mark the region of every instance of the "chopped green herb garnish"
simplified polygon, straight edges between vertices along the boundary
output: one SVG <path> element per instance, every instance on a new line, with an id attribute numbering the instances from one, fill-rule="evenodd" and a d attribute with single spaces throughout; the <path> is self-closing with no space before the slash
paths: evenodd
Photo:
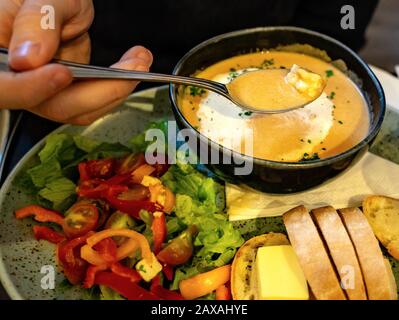
<path id="1" fill-rule="evenodd" d="M 206 91 L 205 89 L 193 86 L 189 86 L 190 94 L 192 96 L 202 96 Z"/>
<path id="2" fill-rule="evenodd" d="M 312 142 L 309 138 L 307 141 L 310 145 Z"/>
<path id="3" fill-rule="evenodd" d="M 139 269 L 138 267 L 138 271 L 140 271 L 144 273 L 146 273 L 146 271 L 143 265 L 140 265 Z"/>
<path id="4" fill-rule="evenodd" d="M 328 97 L 327 95 L 327 97 L 328 99 L 333 100 L 335 96 L 335 92 L 333 90 Z"/>
<path id="5" fill-rule="evenodd" d="M 304 139 L 300 139 L 301 142 L 304 142 Z"/>
<path id="6" fill-rule="evenodd" d="M 323 147 L 322 150 L 325 151 L 327 149 Z"/>
<path id="7" fill-rule="evenodd" d="M 304 153 L 302 159 L 299 161 L 307 161 L 320 159 L 320 158 L 318 154 L 319 153 L 314 153 L 310 156 L 308 153 Z"/>
<path id="8" fill-rule="evenodd" d="M 238 73 L 235 69 L 231 68 L 233 69 L 230 69 L 229 76 L 228 76 L 230 81 L 231 81 L 236 78 L 239 74 Z"/>
<path id="9" fill-rule="evenodd" d="M 265 59 L 261 65 L 261 68 L 266 68 L 270 66 L 274 65 L 274 60 L 273 58 L 271 59 Z"/>
<path id="10" fill-rule="evenodd" d="M 343 124 L 343 121 L 339 120 L 338 122 L 339 124 Z"/>
<path id="11" fill-rule="evenodd" d="M 250 116 L 251 116 L 253 112 L 251 111 L 247 111 L 243 113 L 245 114 L 243 115 Z"/>
<path id="12" fill-rule="evenodd" d="M 326 70 L 325 73 L 326 73 L 326 77 L 330 77 L 334 75 L 334 74 L 333 70 Z"/>
<path id="13" fill-rule="evenodd" d="M 331 106 L 334 108 L 332 109 L 336 109 L 336 106 L 335 105 Z"/>

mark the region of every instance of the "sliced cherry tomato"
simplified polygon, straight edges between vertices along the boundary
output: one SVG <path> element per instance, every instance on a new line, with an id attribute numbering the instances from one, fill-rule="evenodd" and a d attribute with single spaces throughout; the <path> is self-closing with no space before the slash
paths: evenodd
<path id="1" fill-rule="evenodd" d="M 99 212 L 97 207 L 92 203 L 86 200 L 81 200 L 74 204 L 66 213 L 63 228 L 64 232 L 68 238 L 73 238 L 81 236 L 88 232 L 96 229 L 98 224 L 99 216 Z"/>
<path id="2" fill-rule="evenodd" d="M 186 262 L 191 258 L 193 251 L 193 238 L 198 234 L 198 228 L 194 225 L 192 225 L 184 231 L 177 237 L 173 239 L 170 243 L 157 254 L 157 258 L 162 262 L 168 265 L 173 266 L 184 264 Z"/>
<path id="3" fill-rule="evenodd" d="M 142 210 L 146 210 L 152 212 L 162 209 L 158 205 L 152 202 L 145 200 L 124 200 L 117 198 L 121 193 L 127 191 L 128 189 L 127 187 L 119 186 L 110 186 L 110 188 L 108 189 L 106 198 L 112 207 L 120 211 L 130 215 L 135 218 L 139 220 L 139 212 Z"/>
<path id="4" fill-rule="evenodd" d="M 167 230 L 165 214 L 162 212 L 158 211 L 153 214 L 153 218 L 151 228 L 152 233 L 153 237 L 153 250 L 154 254 L 156 254 L 160 251 L 165 240 L 167 235 Z"/>
<path id="5" fill-rule="evenodd" d="M 116 168 L 116 173 L 119 175 L 123 175 L 129 173 L 133 171 L 141 165 L 145 163 L 145 159 L 144 154 L 140 153 L 141 154 L 130 154 L 126 156 L 120 160 L 119 161 Z"/>
<path id="6" fill-rule="evenodd" d="M 128 278 L 118 275 L 112 272 L 108 272 L 102 271 L 103 272 L 98 272 L 95 278 L 95 284 L 107 286 L 108 287 L 130 300 L 160 300 L 160 298 L 151 292 L 146 290 L 135 283 L 131 282 Z"/>
<path id="7" fill-rule="evenodd" d="M 89 232 L 89 233 L 85 235 L 68 241 L 68 240 L 60 242 L 57 247 L 57 259 L 60 266 L 63 270 L 64 274 L 71 284 L 79 284 L 85 278 L 87 267 L 89 266 L 87 262 L 80 257 L 80 249 L 86 242 L 87 238 L 93 234 L 93 232 Z"/>
<path id="8" fill-rule="evenodd" d="M 56 223 L 60 225 L 63 225 L 64 221 L 64 217 L 59 213 L 55 211 L 43 208 L 43 207 L 36 205 L 31 205 L 20 209 L 16 210 L 15 215 L 17 219 L 22 219 L 33 215 L 35 220 L 41 222 L 51 222 Z"/>
<path id="9" fill-rule="evenodd" d="M 88 174 L 91 179 L 99 178 L 100 179 L 107 179 L 114 175 L 115 164 L 115 160 L 113 159 L 100 159 L 98 160 L 90 160 L 86 162 L 86 169 Z"/>
<path id="10" fill-rule="evenodd" d="M 40 239 L 46 240 L 52 243 L 57 244 L 65 240 L 66 240 L 66 236 L 48 227 L 44 226 L 40 226 L 36 225 L 37 226 L 33 226 L 33 230 L 34 234 L 36 240 L 42 240 Z"/>

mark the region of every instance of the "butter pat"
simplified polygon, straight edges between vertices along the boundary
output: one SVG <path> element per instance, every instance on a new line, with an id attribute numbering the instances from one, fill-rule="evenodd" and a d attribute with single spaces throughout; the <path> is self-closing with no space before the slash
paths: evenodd
<path id="1" fill-rule="evenodd" d="M 257 252 L 256 263 L 256 272 L 258 287 L 258 299 L 263 300 L 305 300 L 309 299 L 309 293 L 306 279 L 300 266 L 296 255 L 291 245 L 283 245 L 281 246 L 268 246 L 259 248 Z"/>

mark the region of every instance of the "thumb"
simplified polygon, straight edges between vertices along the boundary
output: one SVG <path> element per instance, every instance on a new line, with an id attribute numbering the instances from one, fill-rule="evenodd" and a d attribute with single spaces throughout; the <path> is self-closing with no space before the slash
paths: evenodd
<path id="1" fill-rule="evenodd" d="M 79 10 L 77 1 L 61 0 L 25 0 L 15 18 L 9 48 L 9 63 L 12 68 L 16 70 L 26 70 L 36 68 L 49 62 L 55 55 L 59 47 L 63 24 L 75 16 Z"/>

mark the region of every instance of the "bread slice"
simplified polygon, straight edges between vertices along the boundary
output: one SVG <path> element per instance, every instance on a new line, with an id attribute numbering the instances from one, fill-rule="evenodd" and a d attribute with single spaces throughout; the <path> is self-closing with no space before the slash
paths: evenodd
<path id="1" fill-rule="evenodd" d="M 374 233 L 381 243 L 387 248 L 389 253 L 396 259 L 399 259 L 399 200 L 383 196 L 369 196 L 364 199 L 363 204 L 363 211 L 374 232 Z"/>
<path id="2" fill-rule="evenodd" d="M 387 268 L 387 266 L 377 240 L 364 214 L 357 208 L 347 208 L 339 210 L 342 219 L 354 246 L 359 260 L 367 290 L 368 298 L 371 300 L 387 300 L 392 299 L 392 280 Z"/>
<path id="3" fill-rule="evenodd" d="M 297 255 L 302 268 L 313 293 L 317 300 L 346 300 L 345 295 L 341 287 L 337 276 L 318 231 L 307 209 L 303 206 L 299 206 L 283 214 L 283 219 L 288 235 L 290 241 Z"/>
<path id="4" fill-rule="evenodd" d="M 289 245 L 289 241 L 285 235 L 280 233 L 270 233 L 252 238 L 244 243 L 237 252 L 232 264 L 231 279 L 231 286 L 232 298 L 235 300 L 256 300 L 257 296 L 257 286 L 256 275 L 254 269 L 256 256 L 258 248 L 265 246 Z"/>
<path id="5" fill-rule="evenodd" d="M 354 247 L 340 217 L 334 208 L 330 206 L 325 206 L 327 207 L 318 208 L 311 211 L 312 216 L 322 235 L 329 250 L 330 255 L 335 265 L 342 287 L 350 300 L 367 300 L 367 296 L 362 274 Z"/>

